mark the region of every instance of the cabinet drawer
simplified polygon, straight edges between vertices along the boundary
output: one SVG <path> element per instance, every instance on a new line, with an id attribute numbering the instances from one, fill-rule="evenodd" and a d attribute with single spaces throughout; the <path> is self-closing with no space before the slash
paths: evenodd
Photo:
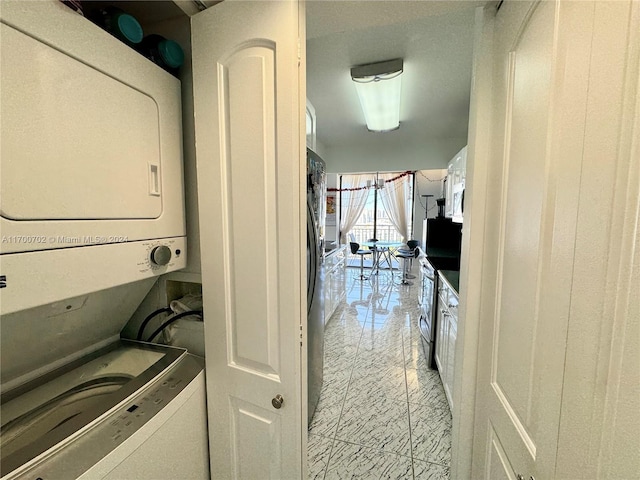
<path id="1" fill-rule="evenodd" d="M 450 290 L 442 280 L 439 280 L 438 295 L 439 299 L 441 300 L 443 305 L 446 307 L 450 304 L 449 303 Z"/>
<path id="2" fill-rule="evenodd" d="M 438 294 L 444 305 L 449 309 L 451 314 L 457 317 L 458 307 L 459 302 L 458 297 L 455 291 L 440 277 L 439 279 Z"/>
<path id="3" fill-rule="evenodd" d="M 329 254 L 324 257 L 324 265 L 327 272 L 337 266 L 344 262 L 346 257 L 345 251 L 345 247 L 341 247 L 338 249 L 334 250 Z"/>
<path id="4" fill-rule="evenodd" d="M 457 319 L 458 315 L 458 303 L 459 305 L 458 297 L 450 290 L 448 290 L 448 293 L 447 306 L 451 314 L 451 315 Z"/>

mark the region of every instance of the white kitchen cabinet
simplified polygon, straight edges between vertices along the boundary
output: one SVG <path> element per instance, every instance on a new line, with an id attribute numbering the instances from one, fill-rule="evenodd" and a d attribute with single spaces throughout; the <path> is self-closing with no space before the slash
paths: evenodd
<path id="1" fill-rule="evenodd" d="M 457 334 L 457 316 L 450 314 L 448 317 L 448 325 L 446 342 L 445 379 L 443 386 L 451 409 L 453 409 L 454 397 L 454 372 L 455 354 Z"/>
<path id="2" fill-rule="evenodd" d="M 464 188 L 466 172 L 467 146 L 464 146 L 450 161 L 447 170 L 447 178 L 445 196 L 445 216 L 451 219 L 454 215 L 454 196 Z"/>
<path id="3" fill-rule="evenodd" d="M 445 305 L 439 295 L 438 297 L 437 308 L 437 317 L 435 355 L 435 362 L 441 377 L 443 379 L 444 372 L 444 368 L 446 365 L 445 358 L 446 360 L 446 349 L 447 343 L 445 339 L 447 335 L 448 325 L 448 315 L 446 312 Z M 443 380 L 443 386 L 444 384 L 444 378 Z"/>
<path id="4" fill-rule="evenodd" d="M 316 151 L 316 114 L 315 109 L 308 99 L 306 101 L 306 145 L 310 150 Z"/>
<path id="5" fill-rule="evenodd" d="M 325 258 L 325 265 L 324 298 L 325 302 L 324 317 L 325 324 L 328 322 L 340 303 L 344 298 L 346 291 L 345 287 L 346 275 L 346 244 L 330 252 Z"/>
<path id="6" fill-rule="evenodd" d="M 458 294 L 443 278 L 442 274 L 439 272 L 439 280 L 437 314 L 437 327 L 435 353 L 435 357 L 436 363 L 450 408 L 453 412 L 454 391 L 455 352 L 456 348 L 458 315 Z"/>

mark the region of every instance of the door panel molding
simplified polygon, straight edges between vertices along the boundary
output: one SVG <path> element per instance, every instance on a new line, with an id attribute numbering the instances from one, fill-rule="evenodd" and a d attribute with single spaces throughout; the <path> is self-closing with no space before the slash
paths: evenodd
<path id="1" fill-rule="evenodd" d="M 281 466 L 281 460 L 282 440 L 280 434 L 282 427 L 280 417 L 269 410 L 258 407 L 237 397 L 230 397 L 229 402 L 229 417 L 231 421 L 231 438 L 234 472 L 234 478 L 241 479 L 255 479 L 260 478 L 279 479 L 284 478 Z M 267 455 L 256 455 L 256 449 L 263 448 L 266 444 L 270 447 Z"/>
<path id="2" fill-rule="evenodd" d="M 526 425 L 522 422 L 519 416 L 500 387 L 498 383 L 492 383 L 492 387 L 497 397 L 501 404 L 503 409 L 507 416 L 510 423 L 514 426 L 519 438 L 526 447 L 532 459 L 536 459 L 536 445 L 528 430 Z"/>
<path id="3" fill-rule="evenodd" d="M 272 2 L 222 2 L 191 17 L 194 104 L 204 310 L 209 448 L 212 478 L 301 478 L 305 472 L 306 446 L 306 391 L 302 383 L 306 366 L 303 348 L 303 294 L 304 248 L 300 238 L 304 232 L 305 167 L 301 153 L 306 141 L 301 119 L 305 108 L 300 99 L 300 65 L 298 53 L 300 6 L 297 0 Z M 286 399 L 279 409 L 272 406 L 272 399 L 279 395 Z"/>
<path id="4" fill-rule="evenodd" d="M 276 139 L 275 110 L 275 46 L 273 42 L 258 40 L 244 42 L 229 55 L 218 62 L 218 93 L 220 100 L 220 124 L 222 178 L 226 179 L 222 186 L 225 225 L 223 241 L 226 261 L 224 270 L 226 277 L 228 350 L 229 364 L 259 374 L 279 380 L 279 301 L 273 290 L 277 286 L 279 253 L 277 239 L 278 214 L 276 185 L 277 167 L 275 148 Z M 248 301 L 240 292 L 251 292 L 252 301 Z M 255 115 L 255 108 L 262 113 Z"/>
<path id="5" fill-rule="evenodd" d="M 485 478 L 493 480 L 515 480 L 514 471 L 510 463 L 507 455 L 490 421 L 489 422 L 487 448 L 487 456 L 488 460 L 486 465 Z"/>
<path id="6" fill-rule="evenodd" d="M 506 85 L 501 195 L 499 200 L 500 206 L 498 264 L 491 376 L 491 386 L 499 406 L 493 418 L 499 428 L 495 437 L 504 436 L 511 457 L 521 457 L 521 467 L 535 463 L 537 457 L 538 429 L 535 420 L 531 418 L 531 406 L 536 400 L 533 385 L 536 372 L 534 358 L 538 350 L 537 327 L 541 294 L 541 271 L 544 252 L 541 247 L 547 222 L 545 195 L 548 189 L 549 155 L 546 146 L 551 141 L 548 130 L 552 67 L 554 56 L 554 5 L 549 3 L 544 4 L 534 3 L 528 10 L 512 48 L 506 55 Z"/>

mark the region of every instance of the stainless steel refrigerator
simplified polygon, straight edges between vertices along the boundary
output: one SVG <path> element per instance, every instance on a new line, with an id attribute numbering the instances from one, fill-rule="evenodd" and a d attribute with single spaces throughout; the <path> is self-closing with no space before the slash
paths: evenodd
<path id="1" fill-rule="evenodd" d="M 308 375 L 308 422 L 311 422 L 320 397 L 323 377 L 324 329 L 324 271 L 323 266 L 324 244 L 324 229 L 326 205 L 325 198 L 326 187 L 325 172 L 325 162 L 314 152 L 307 148 L 307 313 Z"/>

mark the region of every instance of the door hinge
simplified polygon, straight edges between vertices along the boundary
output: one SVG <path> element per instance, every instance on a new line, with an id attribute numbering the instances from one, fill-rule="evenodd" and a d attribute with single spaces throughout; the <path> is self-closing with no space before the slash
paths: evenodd
<path id="1" fill-rule="evenodd" d="M 300 66 L 301 62 L 301 45 L 300 38 L 298 38 L 297 43 L 297 52 L 298 66 Z"/>

